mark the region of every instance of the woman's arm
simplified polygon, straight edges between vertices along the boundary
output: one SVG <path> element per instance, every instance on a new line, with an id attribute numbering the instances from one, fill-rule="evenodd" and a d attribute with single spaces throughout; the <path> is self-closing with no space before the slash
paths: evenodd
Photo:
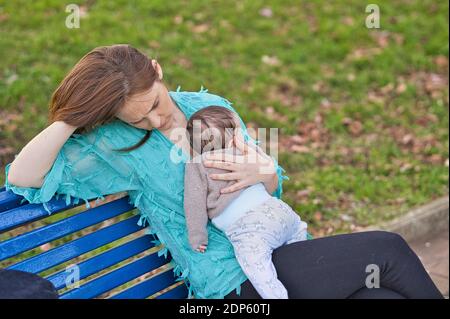
<path id="1" fill-rule="evenodd" d="M 274 161 L 272 159 L 271 163 L 273 164 L 270 164 L 273 169 L 272 173 L 263 174 L 262 177 L 262 181 L 266 189 L 269 193 L 269 194 L 273 194 L 277 189 L 279 184 L 279 178 L 276 169 L 276 165 Z"/>
<path id="2" fill-rule="evenodd" d="M 122 126 L 115 122 L 100 126 L 85 134 L 71 134 L 76 129 L 63 123 L 55 123 L 32 140 L 14 161 L 14 175 L 10 175 L 13 162 L 5 166 L 5 188 L 23 197 L 30 203 L 36 204 L 43 203 L 47 211 L 51 213 L 46 204 L 56 195 L 66 195 L 66 204 L 70 203 L 72 196 L 76 205 L 82 198 L 90 208 L 89 200 L 102 198 L 106 195 L 127 191 L 128 192 L 142 191 L 142 181 L 138 171 L 129 157 L 115 150 L 135 135 L 128 133 L 129 126 Z M 34 185 L 32 186 L 18 186 L 20 185 Z"/>
<path id="3" fill-rule="evenodd" d="M 269 194 L 270 194 L 274 193 L 278 186 L 278 175 L 275 173 L 274 173 L 269 176 L 268 176 L 262 181 L 265 187 Z"/>
<path id="4" fill-rule="evenodd" d="M 11 164 L 7 178 L 9 183 L 21 187 L 34 187 L 38 188 L 42 186 L 45 176 L 52 166 L 60 150 L 69 137 L 70 137 L 77 128 L 62 121 L 55 121 L 36 136 L 22 149 Z"/>

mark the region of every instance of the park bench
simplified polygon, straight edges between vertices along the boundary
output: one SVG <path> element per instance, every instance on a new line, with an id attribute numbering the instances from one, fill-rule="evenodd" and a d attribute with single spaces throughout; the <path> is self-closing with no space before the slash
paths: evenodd
<path id="1" fill-rule="evenodd" d="M 182 299 L 188 297 L 188 289 L 182 280 L 177 279 L 172 270 L 170 254 L 166 249 L 164 255 L 155 235 L 145 234 L 143 227 L 138 225 L 139 215 L 129 213 L 136 209 L 130 204 L 128 196 L 108 201 L 102 205 L 78 211 L 66 216 L 67 212 L 77 208 L 82 208 L 82 204 L 67 203 L 56 196 L 46 204 L 52 214 L 48 214 L 43 205 L 26 203 L 23 197 L 8 191 L 3 187 L 0 191 L 0 268 L 23 271 L 38 274 L 52 282 L 58 291 L 61 299 L 74 299 L 101 298 L 105 295 L 109 298 L 133 298 Z M 56 221 L 52 221 L 24 230 L 23 227 L 59 214 L 63 216 Z M 38 249 L 61 238 L 69 238 L 64 242 L 47 250 Z M 67 289 L 75 272 L 81 282 L 78 287 Z M 85 229 L 89 231 L 76 239 L 72 235 Z M 91 230 L 89 228 L 106 222 L 107 227 Z M 103 247 L 108 247 L 92 256 L 85 256 Z M 66 263 L 78 258 L 75 264 L 76 268 Z M 18 230 L 18 234 L 7 236 L 13 230 Z M 31 256 L 26 252 L 38 250 Z M 125 238 L 129 238 L 126 242 L 116 243 Z M 308 233 L 308 240 L 313 237 Z"/>
<path id="2" fill-rule="evenodd" d="M 0 237 L 0 268 L 18 270 L 37 274 L 51 281 L 58 290 L 61 299 L 76 299 L 99 298 L 136 298 L 187 298 L 188 290 L 184 282 L 177 279 L 170 264 L 171 258 L 170 253 L 161 254 L 156 236 L 146 234 L 138 224 L 139 216 L 131 212 L 134 208 L 128 202 L 128 196 L 112 200 L 101 205 L 66 215 L 72 209 L 77 210 L 82 204 L 77 205 L 70 202 L 68 206 L 65 200 L 55 197 L 48 203 L 48 207 L 53 214 L 49 215 L 42 204 L 28 204 L 24 199 L 3 187 L 0 191 Z M 59 213 L 62 219 L 41 224 L 38 228 L 21 230 L 37 221 L 43 222 L 46 218 L 56 218 Z M 78 288 L 67 289 L 67 284 L 75 274 L 79 275 L 81 282 Z M 46 250 L 38 249 L 56 240 L 61 240 L 67 237 L 67 241 Z M 73 234 L 101 225 L 106 226 L 83 234 L 74 240 Z M 66 264 L 77 258 L 76 267 Z M 16 230 L 20 233 L 13 236 L 5 236 Z M 132 236 L 131 240 L 121 243 L 120 240 Z M 94 250 L 101 250 L 100 253 L 90 256 Z M 62 266 L 51 274 L 42 275 L 57 268 Z M 34 250 L 35 254 L 31 256 L 26 253 Z M 107 245 L 108 249 L 102 250 Z"/>

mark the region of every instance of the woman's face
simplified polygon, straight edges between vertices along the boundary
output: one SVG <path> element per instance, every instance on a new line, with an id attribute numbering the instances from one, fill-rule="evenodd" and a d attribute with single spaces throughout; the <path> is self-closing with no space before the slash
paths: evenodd
<path id="1" fill-rule="evenodd" d="M 122 108 L 115 117 L 131 125 L 141 129 L 150 130 L 155 128 L 161 130 L 166 130 L 172 126 L 174 108 L 174 104 L 171 99 L 167 90 L 163 83 L 156 80 L 151 89 L 147 91 L 129 97 Z"/>
<path id="2" fill-rule="evenodd" d="M 140 129 L 151 130 L 155 128 L 161 130 L 166 130 L 171 128 L 173 119 L 174 110 L 175 106 L 167 90 L 162 81 L 155 81 L 151 89 L 138 94 L 136 94 L 128 98 L 125 104 L 118 113 L 116 117 L 125 122 Z M 162 78 L 162 72 L 160 66 L 156 65 L 160 78 Z"/>

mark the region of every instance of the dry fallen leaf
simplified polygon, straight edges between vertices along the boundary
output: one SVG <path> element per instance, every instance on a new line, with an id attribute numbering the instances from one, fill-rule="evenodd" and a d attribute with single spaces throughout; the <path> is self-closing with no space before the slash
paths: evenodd
<path id="1" fill-rule="evenodd" d="M 176 25 L 177 23 L 177 25 L 182 23 L 183 21 L 183 17 L 179 15 L 175 16 L 173 20 Z"/>
<path id="2" fill-rule="evenodd" d="M 297 198 L 304 198 L 308 197 L 311 192 L 309 189 L 305 189 L 301 190 L 298 190 L 296 194 Z"/>
<path id="3" fill-rule="evenodd" d="M 320 211 L 316 211 L 314 214 L 314 217 L 313 218 L 317 221 L 321 221 L 323 216 L 322 217 L 322 213 Z"/>
<path id="4" fill-rule="evenodd" d="M 442 163 L 443 161 L 443 159 L 441 155 L 439 154 L 433 154 L 427 158 L 427 162 L 431 164 L 438 165 Z"/>
<path id="5" fill-rule="evenodd" d="M 291 146 L 290 150 L 293 152 L 298 153 L 308 153 L 310 152 L 310 148 L 306 146 L 300 145 L 295 145 Z"/>
<path id="6" fill-rule="evenodd" d="M 45 252 L 51 249 L 52 247 L 53 246 L 49 243 L 46 243 L 40 246 L 41 251 Z"/>
<path id="7" fill-rule="evenodd" d="M 375 48 L 358 48 L 352 51 L 346 58 L 346 59 L 351 61 L 354 60 L 360 60 L 366 58 L 370 58 L 381 53 L 382 51 L 383 50 L 377 47 Z"/>
<path id="8" fill-rule="evenodd" d="M 280 63 L 279 59 L 275 56 L 271 56 L 263 55 L 261 59 L 261 61 L 265 64 L 272 66 L 276 66 L 280 65 Z"/>
<path id="9" fill-rule="evenodd" d="M 352 73 L 351 73 L 347 75 L 347 80 L 351 82 L 355 80 L 356 78 L 356 76 Z"/>
<path id="10" fill-rule="evenodd" d="M 407 87 L 408 86 L 404 83 L 399 83 L 396 89 L 396 93 L 400 94 L 406 91 Z"/>
<path id="11" fill-rule="evenodd" d="M 348 118 L 344 118 L 342 121 L 343 124 L 348 127 L 349 132 L 354 136 L 356 136 L 360 135 L 363 129 L 363 126 L 361 122 Z"/>
<path id="12" fill-rule="evenodd" d="M 297 135 L 295 135 L 290 137 L 290 141 L 294 143 L 295 144 L 303 144 L 307 142 L 307 139 L 304 137 Z"/>
<path id="13" fill-rule="evenodd" d="M 267 18 L 271 18 L 273 16 L 273 12 L 271 8 L 267 7 L 263 8 L 259 11 L 259 13 L 260 15 Z"/>
<path id="14" fill-rule="evenodd" d="M 192 31 L 195 33 L 203 33 L 209 30 L 209 28 L 210 28 L 208 24 L 199 24 L 201 25 L 196 25 L 192 27 Z"/>
<path id="15" fill-rule="evenodd" d="M 79 14 L 81 18 L 89 16 L 88 15 L 88 7 L 86 6 L 81 5 L 83 6 L 79 6 Z"/>
<path id="16" fill-rule="evenodd" d="M 353 26 L 354 24 L 354 19 L 350 16 L 346 16 L 341 19 L 342 23 L 349 26 Z"/>
<path id="17" fill-rule="evenodd" d="M 434 57 L 434 63 L 438 66 L 442 68 L 444 68 L 448 67 L 448 60 L 447 56 L 441 55 Z"/>

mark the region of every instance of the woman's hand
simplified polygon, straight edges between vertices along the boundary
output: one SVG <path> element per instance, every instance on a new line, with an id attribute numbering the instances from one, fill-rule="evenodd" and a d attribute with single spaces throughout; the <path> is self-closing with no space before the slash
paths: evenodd
<path id="1" fill-rule="evenodd" d="M 214 151 L 206 155 L 206 160 L 203 164 L 207 167 L 214 167 L 231 171 L 229 173 L 219 174 L 211 174 L 210 177 L 215 180 L 235 180 L 236 182 L 229 186 L 221 190 L 221 193 L 230 193 L 249 186 L 262 182 L 265 186 L 270 195 L 276 190 L 278 183 L 278 178 L 274 161 L 271 157 L 264 153 L 260 147 L 254 144 L 250 144 L 246 143 L 241 136 L 234 136 L 234 142 L 237 148 L 241 151 L 242 155 L 230 154 L 225 153 L 224 150 Z"/>

